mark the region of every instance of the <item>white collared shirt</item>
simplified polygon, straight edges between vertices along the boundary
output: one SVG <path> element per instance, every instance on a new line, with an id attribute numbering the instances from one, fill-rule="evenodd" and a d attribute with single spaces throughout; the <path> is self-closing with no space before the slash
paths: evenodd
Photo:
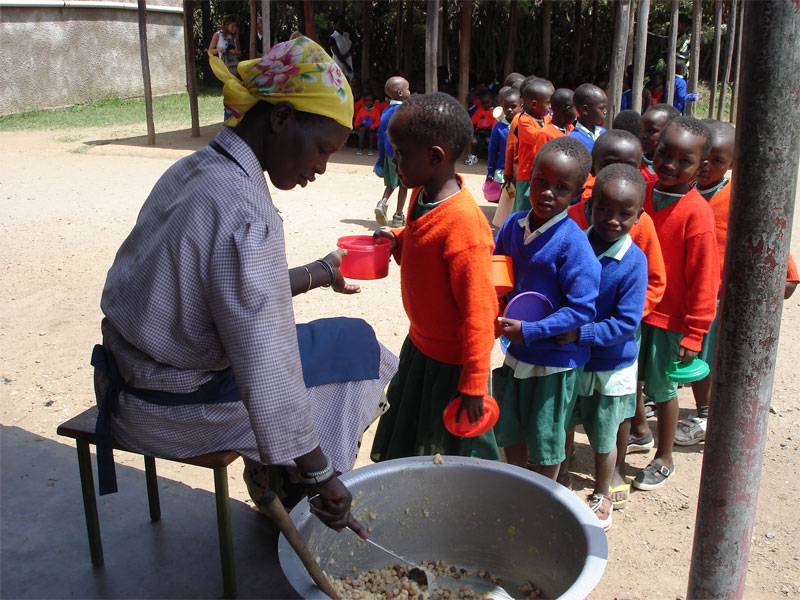
<path id="1" fill-rule="evenodd" d="M 526 216 L 518 220 L 518 224 L 525 230 L 524 241 L 524 245 L 528 244 L 543 234 L 549 229 L 569 216 L 567 210 L 565 210 L 550 219 L 535 230 L 531 231 L 530 226 L 530 218 L 532 211 L 532 209 Z"/>

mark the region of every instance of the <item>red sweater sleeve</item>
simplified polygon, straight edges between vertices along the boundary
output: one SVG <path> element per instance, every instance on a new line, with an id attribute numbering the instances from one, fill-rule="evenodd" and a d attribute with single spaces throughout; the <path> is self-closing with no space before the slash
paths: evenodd
<path id="1" fill-rule="evenodd" d="M 512 120 L 509 129 L 506 146 L 506 158 L 504 172 L 505 180 L 516 180 L 516 164 L 518 159 L 517 155 L 518 141 L 518 137 L 516 133 L 518 129 L 519 118 L 522 113 L 518 113 Z"/>
<path id="2" fill-rule="evenodd" d="M 667 284 L 666 270 L 663 256 L 655 227 L 651 217 L 646 213 L 642 213 L 638 223 L 633 226 L 630 233 L 634 243 L 646 254 L 648 266 L 648 282 L 643 317 L 647 316 L 662 300 Z"/>
<path id="3" fill-rule="evenodd" d="M 536 135 L 542 128 L 532 116 L 523 114 L 519 119 L 518 136 L 518 178 L 522 180 L 530 179 L 530 175 L 533 159 L 534 148 L 533 150 L 534 139 Z"/>
<path id="4" fill-rule="evenodd" d="M 720 270 L 717 243 L 712 227 L 711 230 L 692 235 L 690 231 L 685 243 L 684 277 L 686 284 L 686 312 L 684 319 L 685 334 L 680 345 L 692 351 L 701 351 L 703 338 L 707 332 L 716 314 L 720 280 L 719 275 Z"/>
<path id="5" fill-rule="evenodd" d="M 578 225 L 584 232 L 589 226 L 585 211 L 586 201 L 587 200 L 583 199 L 582 200 L 568 208 L 568 214 Z"/>

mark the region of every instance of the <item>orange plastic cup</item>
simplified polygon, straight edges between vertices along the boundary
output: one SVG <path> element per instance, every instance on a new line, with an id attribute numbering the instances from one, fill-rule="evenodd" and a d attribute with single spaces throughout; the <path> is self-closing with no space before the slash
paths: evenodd
<path id="1" fill-rule="evenodd" d="M 494 286 L 498 295 L 506 294 L 514 289 L 513 261 L 511 256 L 497 255 L 492 255 L 492 278 Z"/>

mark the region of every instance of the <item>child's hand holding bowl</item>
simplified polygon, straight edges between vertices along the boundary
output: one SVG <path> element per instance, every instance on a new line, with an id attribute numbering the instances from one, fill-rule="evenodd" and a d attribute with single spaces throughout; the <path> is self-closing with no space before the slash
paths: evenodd
<path id="1" fill-rule="evenodd" d="M 524 343 L 524 338 L 522 332 L 522 323 L 520 320 L 510 319 L 503 317 L 498 317 L 497 322 L 500 326 L 502 335 L 513 343 Z"/>

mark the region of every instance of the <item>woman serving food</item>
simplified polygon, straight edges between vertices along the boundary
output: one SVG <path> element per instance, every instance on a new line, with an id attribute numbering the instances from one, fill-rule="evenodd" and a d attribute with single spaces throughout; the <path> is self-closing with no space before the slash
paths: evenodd
<path id="1" fill-rule="evenodd" d="M 350 513 L 351 496 L 337 475 L 353 467 L 360 435 L 376 416 L 383 389 L 397 368 L 397 359 L 376 341 L 372 328 L 358 319 L 331 319 L 295 326 L 291 296 L 325 285 L 345 294 L 359 292 L 358 286 L 346 283 L 338 269 L 345 251 L 335 251 L 320 260 L 291 269 L 287 266 L 282 220 L 271 199 L 264 172 L 275 187 L 284 190 L 308 184 L 325 171 L 329 157 L 344 144 L 352 126 L 353 93 L 336 65 L 318 44 L 303 36 L 274 46 L 262 58 L 239 63 L 237 79 L 217 57 L 209 57 L 215 74 L 222 80 L 227 125 L 208 146 L 172 165 L 155 185 L 109 271 L 101 299 L 103 345 L 95 348 L 93 360 L 100 413 L 97 435 L 110 441 L 110 435 L 133 450 L 178 459 L 221 450 L 236 450 L 246 459 L 245 479 L 257 505 L 264 491 L 266 465 L 283 465 L 313 493 L 312 511 L 334 530 L 349 526 L 366 535 Z M 98 461 L 102 493 L 117 490 L 108 468 L 113 469 L 111 450 L 98 439 Z"/>

